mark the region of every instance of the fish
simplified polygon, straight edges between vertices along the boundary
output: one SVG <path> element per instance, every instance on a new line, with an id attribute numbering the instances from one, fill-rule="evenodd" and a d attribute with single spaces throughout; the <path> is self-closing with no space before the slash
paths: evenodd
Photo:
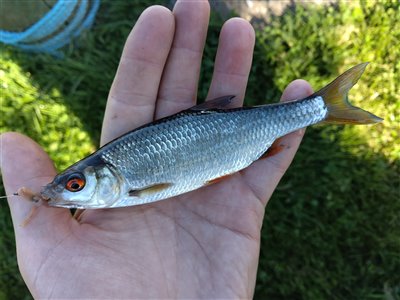
<path id="1" fill-rule="evenodd" d="M 368 63 L 362 63 L 350 69 L 319 91 L 305 98 L 283 103 L 249 107 L 229 108 L 234 96 L 226 96 L 202 103 L 178 113 L 142 126 L 127 133 L 106 144 L 90 155 L 74 164 L 59 174 L 41 190 L 40 196 L 50 206 L 81 209 L 94 209 L 123 207 L 144 204 L 166 199 L 212 184 L 247 167 L 264 155 L 276 139 L 296 130 L 318 123 L 349 124 L 373 124 L 384 120 L 371 113 L 351 105 L 348 100 L 348 92 L 361 76 Z"/>

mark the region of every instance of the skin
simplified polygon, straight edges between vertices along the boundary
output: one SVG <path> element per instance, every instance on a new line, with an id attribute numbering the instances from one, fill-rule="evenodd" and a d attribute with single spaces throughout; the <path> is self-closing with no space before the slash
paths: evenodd
<path id="1" fill-rule="evenodd" d="M 248 168 L 216 184 L 167 200 L 146 205 L 123 208 L 84 211 L 78 223 L 66 209 L 40 206 L 29 225 L 20 227 L 34 204 L 12 196 L 8 200 L 15 230 L 18 262 L 23 277 L 34 298 L 251 298 L 254 292 L 260 245 L 260 233 L 266 204 L 293 158 L 305 131 L 301 130 L 279 139 L 281 152 L 256 162 Z M 153 6 L 144 11 L 127 39 L 118 70 L 109 95 L 102 131 L 101 144 L 154 119 L 170 115 L 195 104 L 201 59 L 209 18 L 209 4 L 205 1 L 178 1 L 172 12 L 163 7 Z M 237 95 L 235 104 L 241 106 L 252 61 L 254 30 L 244 19 L 234 18 L 227 21 L 222 28 L 212 81 L 207 98 L 210 99 L 225 95 Z M 7 194 L 11 194 L 24 185 L 37 192 L 57 174 L 52 162 L 39 145 L 27 137 L 17 133 L 1 134 L 1 169 Z M 304 80 L 296 80 L 287 87 L 282 96 L 283 101 L 301 98 L 312 94 L 312 88 Z"/>

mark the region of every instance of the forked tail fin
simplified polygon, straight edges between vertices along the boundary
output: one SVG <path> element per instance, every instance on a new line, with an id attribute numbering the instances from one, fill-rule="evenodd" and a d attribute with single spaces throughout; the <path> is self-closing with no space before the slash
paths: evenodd
<path id="1" fill-rule="evenodd" d="M 326 104 L 328 111 L 327 117 L 324 121 L 328 123 L 345 124 L 371 124 L 380 122 L 384 120 L 362 109 L 351 105 L 348 100 L 348 92 L 356 83 L 364 71 L 368 63 L 362 63 L 350 69 L 341 75 L 332 82 L 314 94 L 313 96 L 321 96 Z"/>

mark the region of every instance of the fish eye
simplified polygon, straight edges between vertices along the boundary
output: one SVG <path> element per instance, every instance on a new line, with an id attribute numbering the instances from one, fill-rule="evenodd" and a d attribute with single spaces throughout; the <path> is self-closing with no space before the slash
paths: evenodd
<path id="1" fill-rule="evenodd" d="M 70 175 L 65 186 L 66 189 L 71 192 L 77 192 L 81 190 L 82 190 L 85 185 L 86 181 L 83 175 L 79 173 L 75 173 L 71 175 Z"/>

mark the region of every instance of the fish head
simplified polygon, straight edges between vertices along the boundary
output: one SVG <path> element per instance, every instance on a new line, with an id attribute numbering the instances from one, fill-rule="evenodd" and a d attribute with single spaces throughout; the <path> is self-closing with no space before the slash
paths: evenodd
<path id="1" fill-rule="evenodd" d="M 121 186 L 121 182 L 119 177 L 109 166 L 105 164 L 98 166 L 92 166 L 81 163 L 71 167 L 56 176 L 52 182 L 48 184 L 42 189 L 41 194 L 42 199 L 46 201 L 49 206 L 84 209 L 89 208 L 99 208 L 108 207 L 120 198 Z"/>

